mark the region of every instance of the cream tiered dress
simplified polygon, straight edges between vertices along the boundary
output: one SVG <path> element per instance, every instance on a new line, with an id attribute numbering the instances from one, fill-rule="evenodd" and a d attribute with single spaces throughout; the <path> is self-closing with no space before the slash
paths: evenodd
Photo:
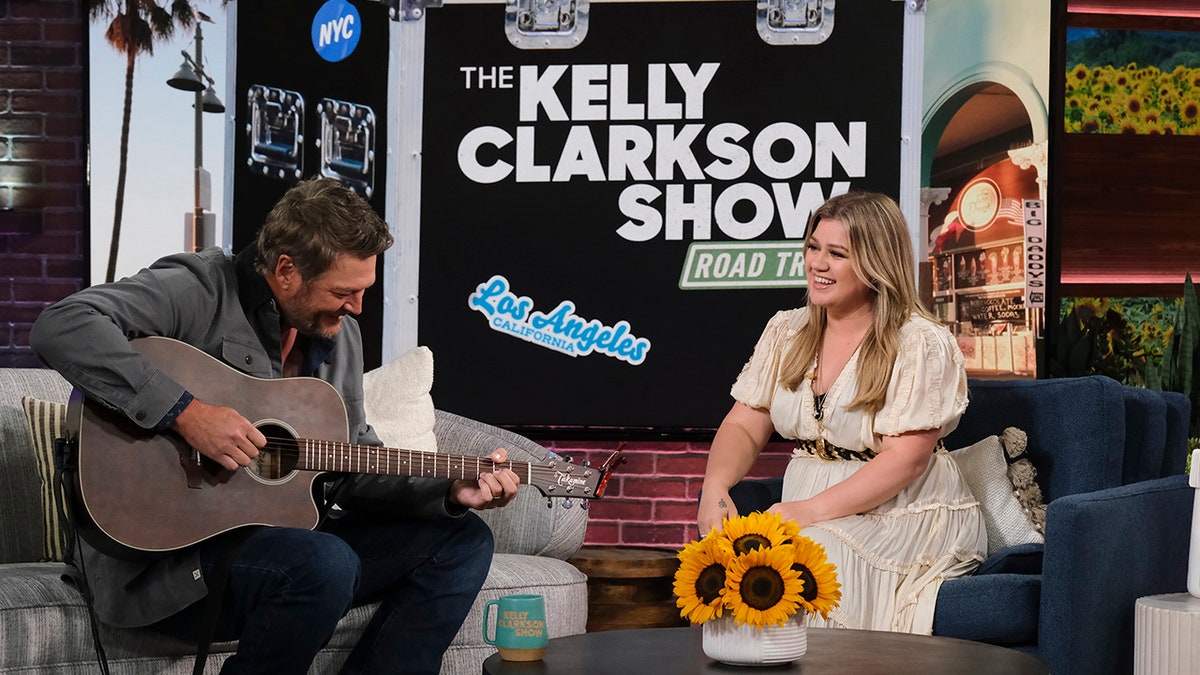
<path id="1" fill-rule="evenodd" d="M 931 634 L 937 592 L 943 579 L 969 574 L 985 558 L 986 536 L 981 511 L 952 458 L 942 449 L 937 450 L 924 474 L 894 497 L 868 512 L 813 524 L 802 532 L 824 546 L 842 585 L 841 604 L 831 613 L 828 626 Z M 806 308 L 778 312 L 768 323 L 750 359 L 732 387 L 733 398 L 755 408 L 768 409 L 776 430 L 788 439 L 816 439 L 820 430 L 827 444 L 857 452 L 881 450 L 881 438 L 918 430 L 939 429 L 942 438 L 954 429 L 967 404 L 967 383 L 961 351 L 947 330 L 917 315 L 901 330 L 899 351 L 883 409 L 873 416 L 844 408 L 856 395 L 857 350 L 827 391 L 820 428 L 814 418 L 814 396 L 806 381 L 791 392 L 778 384 L 782 356 L 809 316 Z M 842 481 L 866 464 L 859 460 L 824 460 L 797 448 L 784 476 L 783 501 L 807 499 Z"/>

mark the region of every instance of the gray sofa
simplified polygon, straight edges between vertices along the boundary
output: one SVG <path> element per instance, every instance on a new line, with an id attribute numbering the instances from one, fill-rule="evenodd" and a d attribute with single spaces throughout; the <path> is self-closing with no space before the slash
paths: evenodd
<path id="1" fill-rule="evenodd" d="M 79 593 L 63 580 L 65 564 L 45 561 L 42 483 L 33 452 L 30 429 L 21 402 L 23 396 L 65 403 L 71 388 L 53 370 L 0 368 L 0 673 L 99 673 L 86 607 Z M 526 486 L 508 507 L 481 513 L 494 532 L 497 553 L 485 584 L 467 620 L 445 656 L 442 673 L 479 674 L 482 661 L 495 651 L 482 640 L 482 609 L 485 602 L 508 594 L 537 593 L 545 596 L 549 637 L 584 633 L 587 616 L 586 577 L 566 560 L 581 546 L 586 528 L 586 512 L 576 502 L 568 507 L 558 500 L 551 509 L 537 490 Z M 101 625 L 100 634 L 111 673 L 191 673 L 195 646 L 145 629 L 118 629 Z M 437 410 L 435 430 L 439 446 L 452 454 L 484 455 L 499 447 L 506 447 L 512 460 L 543 462 L 549 451 L 524 438 L 498 428 Z M 312 673 L 337 672 L 374 607 L 352 609 L 313 666 Z M 231 653 L 236 643 L 217 643 L 212 646 L 208 672 L 213 672 Z"/>

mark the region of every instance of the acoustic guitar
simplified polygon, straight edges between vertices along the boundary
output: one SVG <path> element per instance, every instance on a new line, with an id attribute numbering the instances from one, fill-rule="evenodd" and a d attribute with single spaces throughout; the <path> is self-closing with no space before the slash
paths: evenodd
<path id="1" fill-rule="evenodd" d="M 99 551 L 125 557 L 173 551 L 243 526 L 259 525 L 315 528 L 322 512 L 313 488 L 322 475 L 330 473 L 359 473 L 451 479 L 475 479 L 480 473 L 508 467 L 548 497 L 591 499 L 602 497 L 613 468 L 623 460 L 618 450 L 598 469 L 553 458 L 541 464 L 511 461 L 498 464 L 485 457 L 463 456 L 349 443 L 348 415 L 343 401 L 334 386 L 317 378 L 264 379 L 246 375 L 188 344 L 167 338 L 149 337 L 132 340 L 130 344 L 152 364 L 206 403 L 231 407 L 253 422 L 269 441 L 249 466 L 229 471 L 191 448 L 177 433 L 146 431 L 118 412 L 74 390 L 68 409 L 67 428 L 76 450 L 73 466 L 74 512 L 80 534 Z"/>

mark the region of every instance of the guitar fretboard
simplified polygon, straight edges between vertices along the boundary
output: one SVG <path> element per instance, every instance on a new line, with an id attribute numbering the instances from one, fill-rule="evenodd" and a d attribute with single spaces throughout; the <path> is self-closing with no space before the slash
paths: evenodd
<path id="1" fill-rule="evenodd" d="M 306 439 L 297 439 L 300 455 L 298 468 L 309 470 L 457 479 L 475 479 L 482 473 L 507 468 L 518 474 L 527 484 L 533 479 L 532 464 L 521 462 L 497 463 L 485 457 L 460 456 L 414 450 Z"/>
<path id="2" fill-rule="evenodd" d="M 296 468 L 321 472 L 359 473 L 451 479 L 476 479 L 483 473 L 507 468 L 516 473 L 523 483 L 536 487 L 549 496 L 574 496 L 591 499 L 599 495 L 598 478 L 595 471 L 589 468 L 560 461 L 552 461 L 544 465 L 513 461 L 498 463 L 486 457 L 449 455 L 449 454 L 311 439 L 295 439 L 295 447 L 298 453 Z"/>

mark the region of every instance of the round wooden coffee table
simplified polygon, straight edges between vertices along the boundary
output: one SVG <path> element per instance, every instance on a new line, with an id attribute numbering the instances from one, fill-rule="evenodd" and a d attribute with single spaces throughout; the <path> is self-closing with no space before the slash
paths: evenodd
<path id="1" fill-rule="evenodd" d="M 809 628 L 807 653 L 795 663 L 782 666 L 746 668 L 719 664 L 703 654 L 701 629 L 697 627 L 605 631 L 551 639 L 544 660 L 533 662 L 505 662 L 496 653 L 483 662 L 484 675 L 540 674 L 603 675 L 626 675 L 644 673 L 659 675 L 693 675 L 709 673 L 777 673 L 879 675 L 927 675 L 931 673 L 969 673 L 973 675 L 1046 674 L 1050 671 L 1041 661 L 1027 654 L 987 644 L 948 638 L 887 632 Z"/>

